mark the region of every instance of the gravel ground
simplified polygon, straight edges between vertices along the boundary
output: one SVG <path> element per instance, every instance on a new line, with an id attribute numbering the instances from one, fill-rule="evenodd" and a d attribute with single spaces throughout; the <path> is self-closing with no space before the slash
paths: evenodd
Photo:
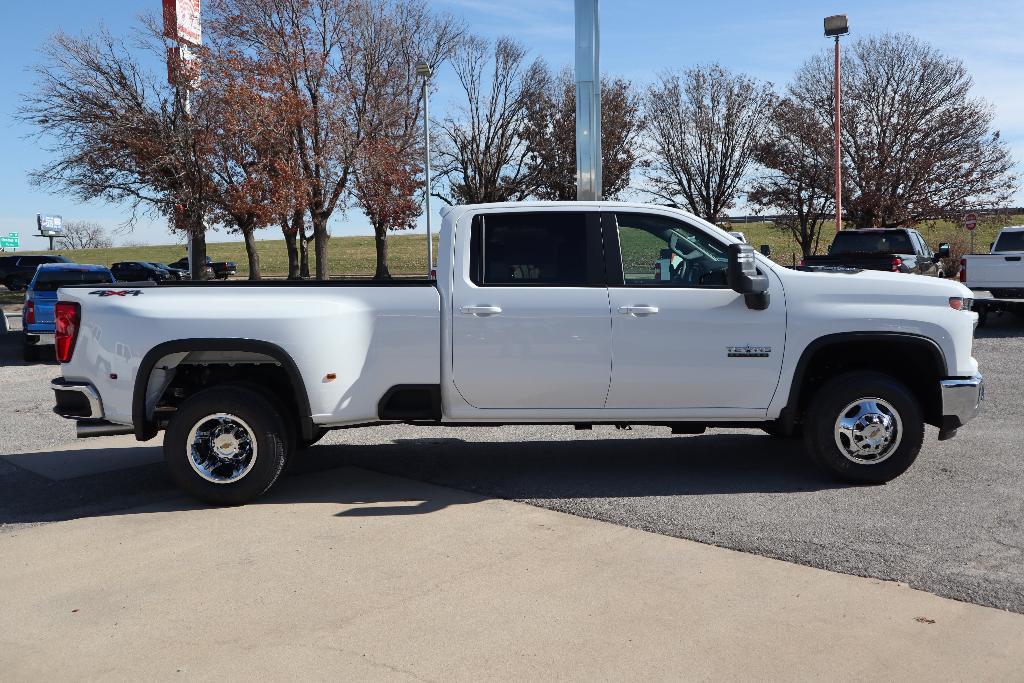
<path id="1" fill-rule="evenodd" d="M 751 430 L 717 430 L 701 436 L 671 436 L 665 428 L 576 432 L 571 427 L 437 428 L 394 426 L 334 431 L 296 466 L 294 474 L 351 464 L 624 525 L 841 572 L 897 581 L 947 597 L 1024 613 L 1024 471 L 1021 442 L 1024 437 L 1024 383 L 1019 379 L 1024 351 L 1024 323 L 1012 316 L 994 320 L 980 332 L 975 351 L 989 386 L 985 413 L 953 440 L 939 444 L 932 428 L 916 466 L 896 481 L 881 487 L 840 486 L 807 465 L 799 442 L 777 440 Z M 176 494 L 157 465 L 54 483 L 0 460 L 0 524 L 36 523 L 112 511 Z M 0 340 L 0 408 L 5 416 L 0 455 L 40 450 L 73 440 L 70 425 L 52 415 L 48 379 L 56 374 L 56 365 L 26 366 L 16 360 L 17 348 L 11 334 Z"/>

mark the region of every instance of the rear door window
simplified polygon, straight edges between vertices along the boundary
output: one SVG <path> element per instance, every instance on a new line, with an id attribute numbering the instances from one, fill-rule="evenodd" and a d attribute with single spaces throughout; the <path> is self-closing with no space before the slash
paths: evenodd
<path id="1" fill-rule="evenodd" d="M 1004 232 L 1000 234 L 994 249 L 995 252 L 1009 252 L 1024 251 L 1024 231 L 1015 231 L 1011 232 Z"/>
<path id="2" fill-rule="evenodd" d="M 470 280 L 478 286 L 548 286 L 557 287 L 603 285 L 603 254 L 600 241 L 600 227 L 598 215 L 581 212 L 524 212 L 499 214 L 482 214 L 474 220 L 471 241 Z"/>

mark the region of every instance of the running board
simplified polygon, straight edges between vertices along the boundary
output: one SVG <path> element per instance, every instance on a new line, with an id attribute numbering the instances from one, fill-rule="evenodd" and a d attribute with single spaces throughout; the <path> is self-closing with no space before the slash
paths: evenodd
<path id="1" fill-rule="evenodd" d="M 80 421 L 76 423 L 76 434 L 77 438 L 87 438 L 120 435 L 134 434 L 134 428 L 130 426 L 116 424 L 105 421 Z"/>

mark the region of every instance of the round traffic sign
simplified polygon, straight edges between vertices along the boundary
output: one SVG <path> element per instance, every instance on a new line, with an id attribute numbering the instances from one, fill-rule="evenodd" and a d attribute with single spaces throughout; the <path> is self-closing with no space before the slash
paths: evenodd
<path id="1" fill-rule="evenodd" d="M 964 223 L 965 227 L 968 231 L 972 231 L 976 229 L 977 221 L 977 217 L 975 213 L 970 213 L 965 216 L 965 221 Z"/>

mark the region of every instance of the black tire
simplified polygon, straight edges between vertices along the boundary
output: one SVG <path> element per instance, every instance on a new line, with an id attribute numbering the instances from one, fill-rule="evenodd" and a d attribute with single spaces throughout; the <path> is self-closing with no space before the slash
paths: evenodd
<path id="1" fill-rule="evenodd" d="M 860 484 L 881 484 L 892 480 L 907 470 L 914 462 L 923 443 L 924 425 L 922 410 L 917 399 L 905 385 L 889 375 L 867 371 L 855 371 L 831 379 L 820 388 L 812 399 L 804 421 L 805 441 L 811 459 L 840 480 Z M 857 443 L 845 449 L 839 445 L 850 443 L 845 434 L 837 435 L 837 424 L 848 406 L 862 399 L 879 399 L 890 407 L 891 411 L 878 402 L 881 412 L 870 414 L 857 424 L 865 424 L 865 430 L 855 436 L 863 440 L 866 436 L 884 438 L 886 434 L 898 444 L 888 452 L 883 445 L 876 455 L 859 452 Z M 887 424 L 895 424 L 892 412 L 903 427 L 891 432 L 883 427 Z M 849 420 L 856 416 L 855 408 L 847 413 Z M 851 456 L 846 456 L 845 450 L 857 451 Z"/>
<path id="2" fill-rule="evenodd" d="M 5 285 L 9 291 L 16 292 L 22 291 L 26 288 L 27 284 L 25 280 L 18 276 L 11 276 L 6 280 Z"/>
<path id="3" fill-rule="evenodd" d="M 23 345 L 23 360 L 26 362 L 37 362 L 40 357 L 38 346 L 25 343 Z"/>
<path id="4" fill-rule="evenodd" d="M 268 491 L 278 479 L 287 461 L 290 444 L 289 431 L 281 414 L 272 403 L 258 393 L 245 387 L 221 386 L 202 391 L 189 398 L 179 407 L 166 431 L 164 442 L 165 461 L 172 479 L 191 496 L 213 505 L 240 505 L 253 501 Z M 227 460 L 225 465 L 211 469 L 207 475 L 232 482 L 216 484 L 199 473 L 200 463 L 193 465 L 189 438 L 194 428 L 209 436 L 217 430 L 203 428 L 218 422 L 217 414 L 227 414 L 235 419 L 227 419 L 226 427 L 232 430 L 229 434 L 238 434 L 239 419 L 243 424 L 241 440 L 253 455 L 247 469 L 242 466 L 248 460 L 242 455 L 237 466 L 239 476 L 233 480 L 234 471 L 227 468 L 233 461 Z"/>

